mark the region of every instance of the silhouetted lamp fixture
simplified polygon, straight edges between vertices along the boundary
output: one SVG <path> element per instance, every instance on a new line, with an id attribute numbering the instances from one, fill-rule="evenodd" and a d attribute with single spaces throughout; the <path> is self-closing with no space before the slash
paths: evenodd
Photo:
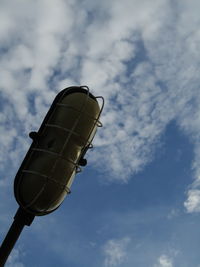
<path id="1" fill-rule="evenodd" d="M 33 141 L 16 175 L 14 183 L 14 191 L 15 197 L 19 205 L 19 207 L 9 231 L 0 248 L 0 267 L 4 265 L 22 230 L 25 225 L 30 226 L 35 216 L 45 215 L 57 209 L 63 201 L 66 195 L 70 193 L 70 188 L 76 173 L 81 171 L 80 166 L 84 166 L 88 163 L 84 157 L 88 149 L 92 148 L 92 141 L 95 135 L 97 128 L 102 126 L 99 118 L 103 108 L 104 102 L 103 97 L 94 97 L 89 91 L 88 86 L 73 86 L 63 90 L 57 95 L 41 125 L 38 132 L 31 132 L 29 135 Z M 102 99 L 102 104 L 99 105 L 98 99 Z"/>

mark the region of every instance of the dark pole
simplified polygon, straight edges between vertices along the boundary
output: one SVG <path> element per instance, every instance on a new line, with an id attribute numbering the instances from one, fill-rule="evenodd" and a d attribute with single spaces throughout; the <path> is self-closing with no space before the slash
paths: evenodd
<path id="1" fill-rule="evenodd" d="M 0 248 L 0 267 L 3 267 L 7 260 L 12 250 L 22 231 L 25 225 L 30 226 L 35 216 L 27 212 L 20 207 L 19 208 L 14 218 L 14 221 L 9 230 Z"/>

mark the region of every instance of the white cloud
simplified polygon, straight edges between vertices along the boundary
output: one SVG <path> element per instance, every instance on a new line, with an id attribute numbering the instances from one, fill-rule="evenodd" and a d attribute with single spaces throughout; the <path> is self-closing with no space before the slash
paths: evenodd
<path id="1" fill-rule="evenodd" d="M 160 256 L 158 260 L 158 262 L 155 266 L 154 264 L 154 267 L 173 267 L 173 264 L 172 259 L 167 256 L 167 255 L 164 254 Z"/>
<path id="2" fill-rule="evenodd" d="M 200 212 L 200 190 L 194 189 L 192 189 L 188 191 L 187 199 L 184 203 L 185 209 L 186 207 L 187 212 L 191 213 L 192 212 Z"/>
<path id="3" fill-rule="evenodd" d="M 160 136 L 170 121 L 176 120 L 178 126 L 190 136 L 195 145 L 194 176 L 196 180 L 200 172 L 200 147 L 199 140 L 200 124 L 199 109 L 200 99 L 199 86 L 200 82 L 199 73 L 199 53 L 200 35 L 199 28 L 200 22 L 198 10 L 199 4 L 196 0 L 189 4 L 186 0 L 172 4 L 168 0 L 157 1 L 138 0 L 114 1 L 67 1 L 62 0 L 50 1 L 5 1 L 1 2 L 0 45 L 1 60 L 0 71 L 0 89 L 2 101 L 0 120 L 2 127 L 0 143 L 2 153 L 13 151 L 0 159 L 2 165 L 12 161 L 24 153 L 27 147 L 25 139 L 25 132 L 37 129 L 55 94 L 63 86 L 68 86 L 72 83 L 89 85 L 95 94 L 105 96 L 106 103 L 102 118 L 104 129 L 100 131 L 95 141 L 99 148 L 93 154 L 92 161 L 110 172 L 110 179 L 127 182 L 131 174 L 136 173 L 152 160 Z M 20 145 L 14 146 L 17 139 Z M 197 189 L 194 183 L 193 190 Z"/>
<path id="4" fill-rule="evenodd" d="M 128 245 L 130 241 L 130 238 L 124 237 L 126 238 L 118 239 L 112 239 L 107 241 L 103 248 L 103 252 L 105 256 L 104 265 L 106 267 L 119 266 L 125 262 L 126 258 L 126 250 Z"/>

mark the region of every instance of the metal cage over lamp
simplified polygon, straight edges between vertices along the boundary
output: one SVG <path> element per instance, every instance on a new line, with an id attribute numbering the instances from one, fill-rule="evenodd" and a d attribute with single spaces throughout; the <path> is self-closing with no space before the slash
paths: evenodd
<path id="1" fill-rule="evenodd" d="M 14 183 L 14 191 L 15 197 L 20 207 L 14 218 L 15 219 L 0 249 L 0 266 L 4 266 L 6 260 L 18 237 L 22 230 L 24 225 L 30 225 L 36 215 L 44 215 L 50 213 L 59 207 L 68 193 L 70 193 L 70 188 L 76 173 L 81 171 L 80 166 L 85 166 L 87 162 L 84 156 L 88 149 L 92 147 L 92 142 L 98 127 L 103 126 L 99 120 L 104 104 L 104 97 L 96 97 L 91 94 L 87 86 L 73 86 L 63 90 L 57 95 L 41 125 L 38 132 L 31 132 L 29 135 L 33 140 L 32 144 L 25 157 L 16 175 Z M 18 232 L 17 236 L 12 237 Z M 101 99 L 101 105 L 98 103 Z"/>
<path id="2" fill-rule="evenodd" d="M 99 105 L 96 97 L 89 93 L 88 87 L 70 87 L 60 92 L 55 99 L 38 132 L 29 134 L 33 138 L 33 142 L 15 178 L 14 189 L 16 199 L 20 206 L 29 212 L 38 215 L 43 215 L 53 211 L 61 204 L 67 194 L 70 193 L 70 188 L 76 173 L 80 171 L 80 163 L 86 151 L 90 146 L 98 126 L 102 126 L 99 119 L 102 109 Z"/>

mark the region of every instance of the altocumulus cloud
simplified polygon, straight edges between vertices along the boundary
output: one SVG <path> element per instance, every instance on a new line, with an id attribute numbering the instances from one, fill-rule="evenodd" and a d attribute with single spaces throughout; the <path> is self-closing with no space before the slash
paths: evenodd
<path id="1" fill-rule="evenodd" d="M 132 174 L 136 173 L 152 160 L 160 136 L 170 121 L 176 120 L 178 127 L 189 136 L 195 145 L 195 155 L 193 163 L 194 181 L 189 190 L 185 206 L 188 212 L 199 211 L 200 195 L 199 191 L 200 171 L 200 148 L 199 139 L 200 127 L 199 54 L 200 34 L 199 30 L 200 22 L 198 10 L 200 5 L 197 0 L 189 1 L 169 1 L 165 0 L 143 1 L 134 0 L 116 1 L 70 1 L 59 0 L 53 1 L 42 0 L 38 1 L 10 1 L 2 0 L 1 4 L 0 19 L 0 51 L 1 55 L 0 74 L 1 106 L 0 120 L 1 124 L 1 169 L 6 166 L 6 162 L 11 162 L 16 167 L 28 145 L 25 141 L 25 134 L 32 129 L 37 129 L 50 103 L 58 90 L 73 84 L 87 84 L 95 94 L 105 96 L 106 104 L 102 119 L 105 126 L 104 131 L 100 132 L 95 142 L 98 147 L 91 160 L 99 166 L 105 166 L 104 170 L 110 172 L 110 180 L 117 180 L 121 182 L 127 182 Z"/>

